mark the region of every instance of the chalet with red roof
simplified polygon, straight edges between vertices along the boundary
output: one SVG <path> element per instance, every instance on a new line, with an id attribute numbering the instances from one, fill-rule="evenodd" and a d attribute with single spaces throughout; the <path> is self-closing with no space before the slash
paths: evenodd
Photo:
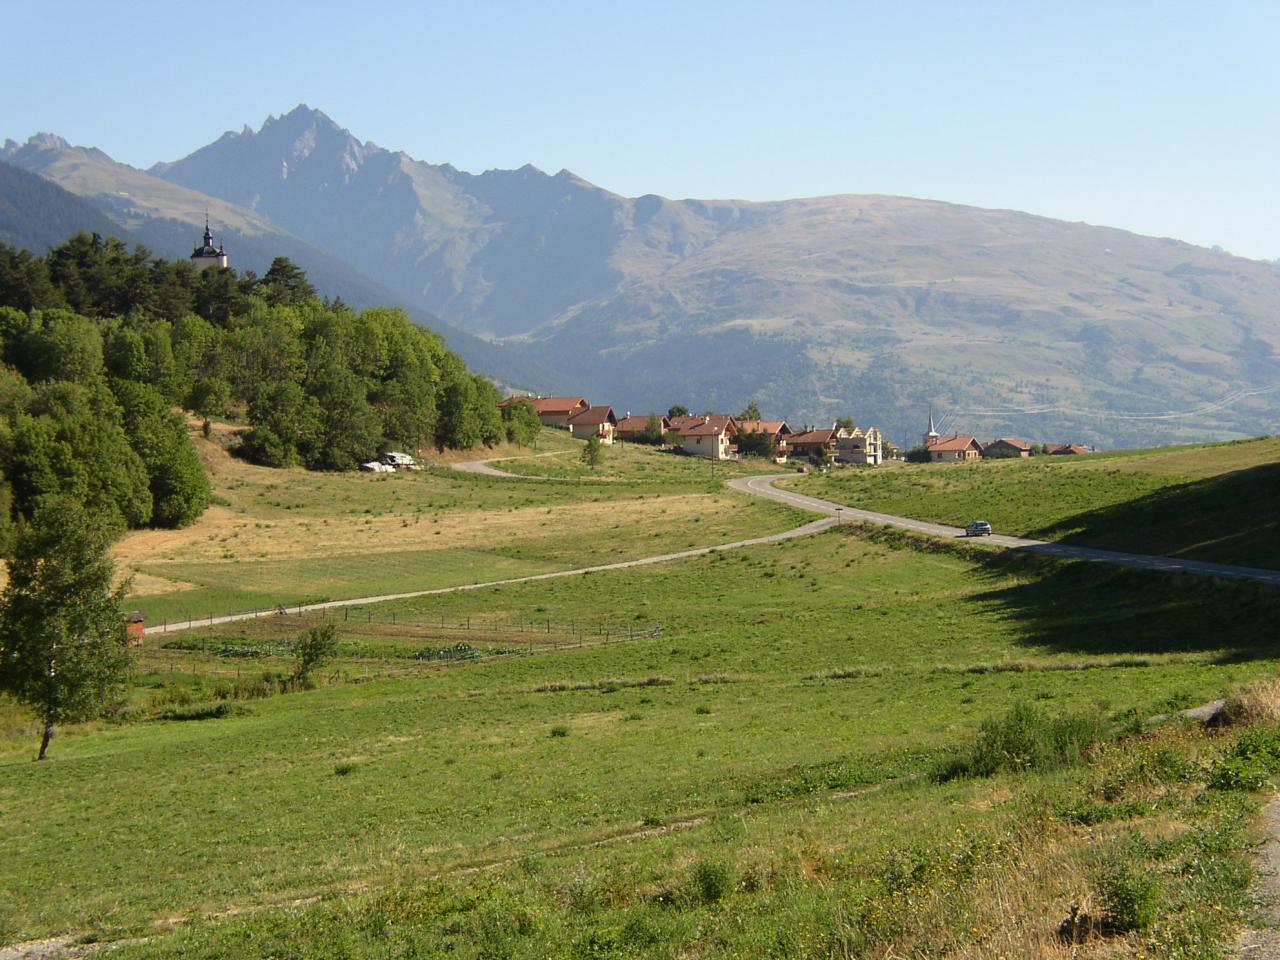
<path id="1" fill-rule="evenodd" d="M 739 432 L 734 417 L 726 415 L 704 415 L 697 417 L 672 417 L 672 429 L 679 434 L 684 452 L 714 460 L 727 460 L 736 456 L 737 451 L 732 442 Z M 675 421 L 680 421 L 681 427 L 675 427 Z"/>
<path id="2" fill-rule="evenodd" d="M 982 457 L 987 458 L 1028 458 L 1032 456 L 1033 448 L 1030 443 L 1016 438 L 999 438 L 986 445 L 982 448 Z"/>
<path id="3" fill-rule="evenodd" d="M 951 437 L 940 437 L 927 445 L 931 462 L 960 462 L 978 460 L 982 454 L 982 447 L 975 437 L 955 435 Z"/>
<path id="4" fill-rule="evenodd" d="M 792 434 L 787 437 L 787 444 L 790 455 L 805 458 L 814 457 L 834 459 L 836 451 L 837 433 L 836 429 L 825 429 L 821 430 L 810 430 Z"/>
<path id="5" fill-rule="evenodd" d="M 1087 447 L 1077 444 L 1060 444 L 1052 445 L 1049 449 L 1050 455 L 1084 455 L 1091 452 Z"/>
<path id="6" fill-rule="evenodd" d="M 512 396 L 503 400 L 499 405 L 505 407 L 517 402 L 527 402 L 531 404 L 543 425 L 567 429 L 570 417 L 587 409 L 589 405 L 583 397 Z"/>
<path id="7" fill-rule="evenodd" d="M 629 413 L 623 418 L 618 420 L 615 430 L 615 437 L 621 441 L 641 441 L 645 438 L 650 425 L 650 418 L 656 419 L 659 427 L 659 441 L 671 428 L 670 421 L 665 415 L 651 414 L 640 416 L 634 416 Z"/>
<path id="8" fill-rule="evenodd" d="M 617 419 L 611 406 L 589 406 L 569 417 L 566 423 L 572 437 L 585 440 L 596 435 L 604 444 L 613 444 Z"/>

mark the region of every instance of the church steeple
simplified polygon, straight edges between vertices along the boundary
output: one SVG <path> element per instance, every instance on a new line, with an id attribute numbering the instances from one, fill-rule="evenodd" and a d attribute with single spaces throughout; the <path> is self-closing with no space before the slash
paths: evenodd
<path id="1" fill-rule="evenodd" d="M 210 267 L 226 268 L 228 264 L 228 259 L 221 242 L 215 249 L 207 211 L 206 210 L 205 225 L 202 240 L 202 245 L 195 247 L 190 258 L 191 265 L 199 272 Z"/>
<path id="2" fill-rule="evenodd" d="M 922 440 L 922 444 L 927 447 L 939 439 L 939 435 L 937 431 L 931 405 L 929 411 L 929 419 L 928 432 L 923 435 Z"/>

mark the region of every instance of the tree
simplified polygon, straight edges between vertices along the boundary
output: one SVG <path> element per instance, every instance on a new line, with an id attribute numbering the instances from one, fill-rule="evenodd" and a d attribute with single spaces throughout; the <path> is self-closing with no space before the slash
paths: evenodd
<path id="1" fill-rule="evenodd" d="M 312 671 L 329 661 L 336 653 L 339 639 L 336 624 L 327 621 L 310 627 L 299 637 L 294 646 L 295 663 L 294 680 L 304 685 L 309 682 Z"/>
<path id="2" fill-rule="evenodd" d="M 506 433 L 509 440 L 522 446 L 530 446 L 537 438 L 541 429 L 541 421 L 534 406 L 528 399 L 517 398 L 501 409 L 502 416 L 506 424 Z"/>
<path id="3" fill-rule="evenodd" d="M 30 523 L 20 530 L 9 570 L 9 581 L 0 597 L 0 688 L 34 709 L 44 725 L 38 760 L 45 759 L 56 725 L 91 719 L 116 698 L 131 662 L 120 604 L 128 584 L 112 588 L 115 570 L 107 552 L 111 542 L 111 531 L 78 503 L 66 498 L 45 498 Z"/>
<path id="4" fill-rule="evenodd" d="M 837 430 L 844 430 L 850 433 L 858 428 L 852 417 L 845 416 L 837 419 L 835 425 Z"/>
<path id="5" fill-rule="evenodd" d="M 929 448 L 923 445 L 919 445 L 908 450 L 905 455 L 905 460 L 910 463 L 929 463 L 931 459 Z"/>
<path id="6" fill-rule="evenodd" d="M 753 399 L 740 413 L 737 419 L 742 420 L 762 420 L 761 414 L 756 400 Z"/>
<path id="7" fill-rule="evenodd" d="M 689 410 L 686 406 L 679 404 L 675 404 L 670 407 L 668 411 L 668 417 L 687 416 L 689 415 Z"/>
<path id="8" fill-rule="evenodd" d="M 655 413 L 651 413 L 646 421 L 646 425 L 639 438 L 644 442 L 655 445 L 660 445 L 663 441 L 663 434 L 661 418 Z"/>
<path id="9" fill-rule="evenodd" d="M 599 436 L 593 435 L 587 441 L 582 451 L 580 458 L 581 462 L 593 470 L 603 461 L 604 457 L 603 445 Z"/>

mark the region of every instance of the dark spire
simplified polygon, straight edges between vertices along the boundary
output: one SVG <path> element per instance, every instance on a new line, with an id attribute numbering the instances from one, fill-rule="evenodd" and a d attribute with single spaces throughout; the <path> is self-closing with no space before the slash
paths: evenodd
<path id="1" fill-rule="evenodd" d="M 206 210 L 205 227 L 203 237 L 205 247 L 212 247 L 212 235 L 210 230 L 208 213 Z"/>

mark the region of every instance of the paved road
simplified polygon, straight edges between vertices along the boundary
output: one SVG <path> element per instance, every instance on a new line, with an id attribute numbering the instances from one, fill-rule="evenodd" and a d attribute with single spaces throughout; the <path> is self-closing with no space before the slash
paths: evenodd
<path id="1" fill-rule="evenodd" d="M 516 459 L 530 459 L 554 456 L 571 452 L 573 450 L 558 450 L 544 453 L 514 457 L 504 457 L 452 463 L 452 469 L 463 472 L 491 476 L 532 480 L 549 480 L 558 478 L 518 475 L 499 470 L 491 466 L 492 462 Z"/>
<path id="2" fill-rule="evenodd" d="M 994 546 L 1065 558 L 1092 561 L 1127 567 L 1249 580 L 1280 586 L 1280 571 L 1262 569 L 1192 560 L 1083 547 L 995 534 L 976 541 Z M 827 515 L 904 529 L 944 538 L 965 538 L 961 528 L 864 510 L 774 487 L 774 481 L 795 474 L 773 474 L 731 480 L 730 486 L 742 491 L 769 498 L 791 506 Z"/>

